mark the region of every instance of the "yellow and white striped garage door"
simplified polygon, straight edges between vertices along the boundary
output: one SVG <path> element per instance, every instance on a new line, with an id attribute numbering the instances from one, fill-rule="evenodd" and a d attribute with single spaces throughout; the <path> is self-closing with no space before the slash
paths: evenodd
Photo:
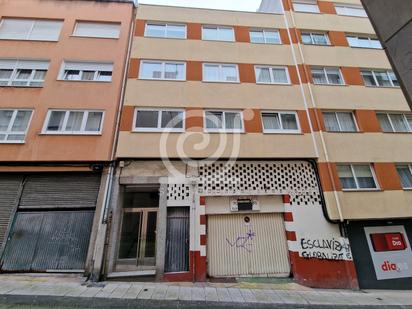
<path id="1" fill-rule="evenodd" d="M 259 276 L 288 277 L 290 273 L 290 267 L 285 229 L 284 226 L 283 215 L 280 213 L 267 213 L 263 214 L 244 214 L 208 215 L 207 250 L 209 276 L 214 277 Z"/>

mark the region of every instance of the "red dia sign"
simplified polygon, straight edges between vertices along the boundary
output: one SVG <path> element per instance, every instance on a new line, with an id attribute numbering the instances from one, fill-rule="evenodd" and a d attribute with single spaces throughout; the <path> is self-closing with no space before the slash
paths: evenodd
<path id="1" fill-rule="evenodd" d="M 370 235 L 372 242 L 373 247 L 376 253 L 377 252 L 392 251 L 405 250 L 407 246 L 404 238 L 402 234 L 403 233 L 376 233 L 374 234 L 370 234 Z"/>

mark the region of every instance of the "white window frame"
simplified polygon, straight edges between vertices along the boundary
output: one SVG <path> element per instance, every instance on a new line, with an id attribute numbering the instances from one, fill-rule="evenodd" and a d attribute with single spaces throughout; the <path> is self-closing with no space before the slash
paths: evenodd
<path id="1" fill-rule="evenodd" d="M 324 110 L 323 109 L 322 114 L 327 113 L 331 113 L 335 114 L 335 118 L 336 118 L 339 129 L 339 131 L 331 131 L 327 130 L 327 132 L 331 132 L 333 133 L 337 132 L 342 133 L 354 133 L 359 132 L 359 128 L 357 123 L 355 115 L 353 111 L 336 111 Z M 346 131 L 342 130 L 342 127 L 338 116 L 336 115 L 339 113 L 350 113 L 353 121 L 355 125 L 355 131 Z M 326 125 L 325 126 L 326 128 Z"/>
<path id="2" fill-rule="evenodd" d="M 210 41 L 229 42 L 235 42 L 236 40 L 235 34 L 234 27 L 228 26 L 223 26 L 217 25 L 219 26 L 213 25 L 202 25 L 202 40 L 206 41 Z M 231 40 L 224 40 L 219 38 L 219 33 L 220 29 L 229 29 L 233 32 L 232 33 L 233 36 Z M 217 33 L 217 38 L 215 39 L 205 39 L 204 36 L 204 29 L 207 28 L 211 28 L 216 29 Z"/>
<path id="3" fill-rule="evenodd" d="M 396 169 L 399 166 L 408 166 L 409 170 L 409 171 L 411 174 L 412 176 L 412 164 L 396 164 Z M 402 188 L 405 190 L 412 190 L 412 187 L 403 187 L 402 183 L 401 181 Z M 399 176 L 399 173 L 397 170 L 398 174 Z"/>
<path id="4" fill-rule="evenodd" d="M 202 64 L 202 80 L 203 82 L 207 82 L 228 83 L 240 83 L 239 71 L 238 64 L 226 63 L 211 63 L 207 62 Z M 218 66 L 219 70 L 219 80 L 206 80 L 205 77 L 204 70 L 205 72 L 205 67 L 209 65 L 212 66 Z M 223 68 L 224 66 L 228 66 L 235 67 L 236 69 L 236 81 L 227 81 L 223 80 Z"/>
<path id="5" fill-rule="evenodd" d="M 302 40 L 302 44 L 307 45 L 324 46 L 329 46 L 331 45 L 328 33 L 326 32 L 307 31 L 301 31 L 301 35 L 305 34 L 309 34 L 310 38 L 311 38 L 311 42 L 310 44 L 306 43 L 303 42 L 303 38 Z M 326 39 L 327 44 L 318 44 L 314 42 L 313 35 L 323 35 Z"/>
<path id="6" fill-rule="evenodd" d="M 37 70 L 42 71 L 46 71 L 45 79 L 46 77 L 50 61 L 46 60 L 13 59 L 0 59 L 0 69 L 9 70 L 13 70 L 10 78 L 6 79 L 1 79 L 2 82 L 7 82 L 7 85 L 0 85 L 0 87 L 23 87 L 36 88 L 40 88 L 44 86 L 45 78 L 44 80 L 37 80 L 33 78 Z M 20 80 L 16 79 L 18 74 L 18 70 L 32 70 L 31 74 L 29 78 L 25 80 Z M 16 81 L 26 81 L 28 85 L 12 85 Z M 1 64 L 2 60 L 9 62 L 9 65 L 3 66 Z M 42 83 L 42 85 L 30 85 L 31 82 Z M 36 62 L 39 62 L 35 65 L 32 65 Z"/>
<path id="7" fill-rule="evenodd" d="M 2 135 L 6 135 L 6 136 L 5 140 L 0 140 L 0 144 L 23 144 L 25 143 L 25 139 L 29 130 L 32 119 L 33 119 L 34 111 L 33 109 L 29 109 L 21 108 L 17 109 L 13 108 L 0 108 L 0 110 L 12 110 L 13 114 L 10 120 L 8 127 L 6 131 L 0 131 L 1 136 Z M 24 131 L 11 131 L 18 113 L 20 111 L 30 111 L 31 113 L 27 126 L 26 130 Z M 23 140 L 7 140 L 8 135 L 14 135 L 16 134 L 23 135 L 24 133 L 25 137 Z"/>
<path id="8" fill-rule="evenodd" d="M 75 27 L 72 34 L 73 37 L 81 37 L 96 38 L 115 39 L 119 39 L 120 37 L 121 27 L 121 23 L 119 22 L 115 22 L 95 21 L 90 21 L 76 20 Z M 80 35 L 76 34 L 76 33 L 78 26 L 79 23 L 99 24 L 115 24 L 119 26 L 119 32 L 118 36 L 105 36 L 87 35 Z"/>
<path id="9" fill-rule="evenodd" d="M 354 191 L 380 191 L 380 186 L 378 181 L 377 180 L 376 174 L 374 168 L 371 163 L 359 164 L 346 164 L 342 163 L 344 164 L 338 164 L 338 166 L 350 166 L 351 171 L 354 179 L 355 180 L 356 188 L 351 188 L 347 189 L 342 187 L 342 191 L 349 191 L 347 192 Z M 375 188 L 360 188 L 359 185 L 357 177 L 355 171 L 354 166 L 362 166 L 364 165 L 368 165 L 372 175 L 375 184 Z M 340 181 L 340 179 L 339 174 L 338 172 L 338 177 Z"/>
<path id="10" fill-rule="evenodd" d="M 317 3 L 317 1 L 303 0 L 295 0 L 297 1 L 292 1 L 293 9 L 296 12 L 303 13 L 320 14 L 320 11 L 319 6 Z M 298 10 L 295 8 L 295 4 L 305 5 L 309 5 L 318 8 L 315 10 Z"/>
<path id="11" fill-rule="evenodd" d="M 326 78 L 327 83 L 316 83 L 313 79 L 314 84 L 317 85 L 324 85 L 341 86 L 345 86 L 346 84 L 346 83 L 340 68 L 338 67 L 318 67 L 314 66 L 316 67 L 311 67 L 311 75 L 313 80 L 312 69 L 319 70 L 323 70 L 323 72 Z M 340 84 L 330 83 L 327 72 L 327 69 L 338 69 L 339 74 L 342 81 L 342 83 Z"/>
<path id="12" fill-rule="evenodd" d="M 47 113 L 44 125 L 42 131 L 42 135 L 102 135 L 103 125 L 104 124 L 105 112 L 104 110 L 95 110 L 73 109 L 49 109 Z M 64 131 L 67 125 L 68 117 L 69 119 L 70 112 L 83 112 L 83 117 L 80 131 Z M 65 114 L 62 126 L 62 131 L 48 131 L 47 128 L 52 112 L 65 112 Z M 90 131 L 85 131 L 86 124 L 88 119 L 88 114 L 94 112 L 101 112 L 102 116 L 100 125 L 100 129 L 98 132 Z"/>
<path id="13" fill-rule="evenodd" d="M 335 8 L 337 15 L 343 16 L 358 17 L 362 18 L 366 18 L 368 17 L 364 8 L 363 7 L 363 6 L 350 5 L 344 4 L 335 4 Z M 364 15 L 360 16 L 361 15 L 355 15 L 347 13 L 347 9 L 354 9 L 363 10 L 365 13 L 365 17 Z M 340 13 L 339 13 L 339 8 L 340 8 L 344 11 Z"/>
<path id="14" fill-rule="evenodd" d="M 282 39 L 280 35 L 280 33 L 278 29 L 250 29 L 249 34 L 250 36 L 250 32 L 261 32 L 263 35 L 264 42 L 252 42 L 251 38 L 250 41 L 253 44 L 266 44 L 277 45 L 281 45 L 282 43 Z M 273 32 L 278 34 L 279 38 L 279 42 L 275 43 L 267 42 L 266 33 L 268 32 Z"/>
<path id="15" fill-rule="evenodd" d="M 145 26 L 144 37 L 153 38 L 160 38 L 177 39 L 182 40 L 187 39 L 187 25 L 182 23 L 178 23 L 160 22 L 155 22 L 147 21 L 145 24 Z M 150 25 L 165 26 L 165 36 L 151 36 L 147 34 L 147 26 Z M 184 27 L 184 29 L 185 33 L 184 38 L 169 37 L 167 34 L 168 34 L 168 27 L 170 26 L 180 26 Z"/>
<path id="16" fill-rule="evenodd" d="M 203 122 L 204 132 L 211 133 L 244 133 L 245 131 L 244 119 L 242 110 L 225 110 L 213 109 L 203 110 Z M 207 128 L 206 123 L 207 125 L 206 118 L 206 113 L 209 112 L 221 112 L 222 114 L 222 127 L 221 129 L 215 128 L 217 129 L 211 128 Z M 241 129 L 226 129 L 226 118 L 225 114 L 227 113 L 239 113 L 240 115 L 241 125 Z"/>
<path id="17" fill-rule="evenodd" d="M 186 81 L 186 62 L 180 61 L 174 61 L 154 60 L 141 60 L 139 68 L 139 78 L 137 79 L 144 80 L 157 80 L 176 81 Z M 160 63 L 162 66 L 161 78 L 150 78 L 144 77 L 144 78 L 141 76 L 142 72 L 143 64 L 145 63 Z M 183 64 L 184 68 L 183 70 L 184 76 L 182 79 L 174 79 L 164 78 L 165 74 L 165 68 L 166 64 Z"/>
<path id="18" fill-rule="evenodd" d="M 257 84 L 261 84 L 272 85 L 272 84 L 277 85 L 290 85 L 291 83 L 288 67 L 284 66 L 270 66 L 260 65 L 256 65 L 254 66 L 255 74 L 255 79 Z M 287 82 L 275 82 L 275 80 L 273 74 L 273 69 L 281 69 L 285 70 L 287 79 Z M 271 82 L 259 82 L 258 79 L 258 69 L 269 69 Z"/>
<path id="19" fill-rule="evenodd" d="M 357 48 L 372 49 L 383 49 L 383 48 L 378 38 L 365 35 L 364 36 L 360 35 L 352 34 L 346 34 L 346 36 L 349 46 L 353 48 Z M 351 45 L 350 42 L 349 38 L 355 38 L 356 40 L 363 39 L 367 39 L 369 43 L 370 43 L 375 40 L 378 41 L 381 46 L 382 47 L 372 47 L 372 45 L 371 43 L 369 47 Z"/>
<path id="20" fill-rule="evenodd" d="M 29 31 L 27 34 L 26 38 L 0 38 L 0 40 L 9 40 L 40 41 L 46 41 L 55 42 L 59 41 L 59 38 L 61 34 L 61 28 L 62 30 L 64 20 L 46 19 L 38 19 L 22 18 L 3 17 L 0 21 L 0 29 L 6 19 L 14 20 L 18 19 L 28 21 L 26 22 L 31 22 L 31 26 Z M 36 39 L 30 38 L 33 32 L 36 22 L 40 22 L 38 21 L 51 22 L 59 22 L 61 23 L 59 33 L 56 39 L 46 39 L 48 38 Z"/>
<path id="21" fill-rule="evenodd" d="M 110 83 L 113 81 L 114 63 L 98 62 L 88 62 L 80 61 L 64 60 L 62 63 L 58 79 L 59 81 L 72 82 L 91 82 L 106 83 Z M 69 80 L 65 79 L 66 73 L 68 70 L 79 71 L 80 79 L 73 80 Z M 100 72 L 107 72 L 112 72 L 111 79 L 110 81 L 100 80 L 96 79 L 99 77 Z M 81 77 L 84 71 L 94 71 L 94 76 L 93 80 L 82 80 Z M 73 64 L 79 67 L 74 69 L 66 68 L 71 65 L 68 64 Z M 101 66 L 101 68 L 98 67 Z"/>
<path id="22" fill-rule="evenodd" d="M 383 133 L 412 133 L 412 127 L 409 123 L 406 117 L 406 114 L 389 112 L 377 112 L 377 114 L 385 115 L 389 122 L 392 130 L 393 131 L 389 132 L 383 131 Z M 392 121 L 390 115 L 401 115 L 406 126 L 408 130 L 409 131 L 405 132 L 396 131 Z"/>
<path id="23" fill-rule="evenodd" d="M 145 108 L 135 107 L 134 111 L 133 122 L 133 127 L 132 132 L 172 132 L 181 133 L 185 132 L 186 124 L 186 114 L 185 109 L 173 108 Z M 149 128 L 137 127 L 136 125 L 137 115 L 138 111 L 149 111 L 158 112 L 157 127 L 155 128 Z M 182 114 L 182 128 L 162 128 L 162 112 L 164 111 L 181 112 Z"/>
<path id="24" fill-rule="evenodd" d="M 363 72 L 371 72 L 375 83 L 375 85 L 367 85 L 365 84 L 366 87 L 370 87 L 387 88 L 400 88 L 400 86 L 398 86 L 394 85 L 392 80 L 390 77 L 390 73 L 394 74 L 394 72 L 390 70 L 383 70 L 365 69 L 361 69 L 361 75 L 363 79 L 362 71 Z M 378 78 L 377 80 L 376 73 L 386 73 L 390 82 L 391 86 L 383 86 L 379 85 Z M 395 76 L 396 78 L 396 75 Z"/>
<path id="25" fill-rule="evenodd" d="M 293 111 L 279 111 L 267 110 L 263 110 L 260 115 L 261 117 L 262 126 L 263 130 L 263 133 L 280 134 L 299 134 L 301 133 L 301 129 L 299 117 L 297 112 Z M 280 123 L 281 129 L 265 129 L 263 119 L 263 114 L 278 114 L 279 116 L 279 121 Z M 297 124 L 297 130 L 283 129 L 283 123 L 282 125 L 281 115 L 285 115 L 286 114 L 293 114 L 295 117 Z"/>

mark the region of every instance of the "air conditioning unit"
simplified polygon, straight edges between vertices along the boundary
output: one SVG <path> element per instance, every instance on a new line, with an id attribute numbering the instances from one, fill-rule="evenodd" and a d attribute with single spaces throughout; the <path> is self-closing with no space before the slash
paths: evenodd
<path id="1" fill-rule="evenodd" d="M 233 212 L 242 212 L 259 211 L 260 209 L 258 201 L 256 197 L 248 197 L 244 196 L 246 197 L 236 197 L 231 199 L 230 210 Z"/>

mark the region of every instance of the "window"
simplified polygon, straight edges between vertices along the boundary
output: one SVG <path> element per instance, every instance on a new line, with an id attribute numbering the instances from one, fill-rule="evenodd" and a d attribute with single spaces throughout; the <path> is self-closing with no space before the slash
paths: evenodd
<path id="1" fill-rule="evenodd" d="M 243 132 L 243 122 L 242 113 L 239 111 L 205 111 L 205 130 L 211 132 Z"/>
<path id="2" fill-rule="evenodd" d="M 46 74 L 48 69 L 49 63 L 48 61 L 22 60 L 0 59 L 0 86 L 25 87 L 42 87 L 45 79 Z"/>
<path id="3" fill-rule="evenodd" d="M 0 109 L 0 143 L 24 143 L 25 137 L 28 129 L 32 114 L 32 110 L 3 109 Z"/>
<path id="4" fill-rule="evenodd" d="M 139 109 L 141 108 L 135 110 L 134 131 L 145 132 L 168 131 L 184 132 L 184 119 L 185 118 L 183 110 L 163 109 Z"/>
<path id="5" fill-rule="evenodd" d="M 208 40 L 227 41 L 231 41 L 231 42 L 235 41 L 234 33 L 234 29 L 232 27 L 214 26 L 203 26 L 202 29 L 202 40 Z"/>
<path id="6" fill-rule="evenodd" d="M 259 84 L 290 84 L 290 77 L 289 79 L 288 69 L 285 67 L 273 67 L 259 66 L 255 66 L 255 70 L 256 82 Z"/>
<path id="7" fill-rule="evenodd" d="M 278 30 L 251 30 L 250 33 L 250 39 L 251 43 L 274 44 L 281 44 L 281 40 L 280 35 Z"/>
<path id="8" fill-rule="evenodd" d="M 405 189 L 412 189 L 412 165 L 398 165 L 397 168 L 397 170 L 401 180 L 402 186 Z"/>
<path id="9" fill-rule="evenodd" d="M 379 40 L 376 38 L 364 36 L 348 35 L 347 34 L 347 39 L 350 46 L 352 47 L 367 48 L 378 49 L 382 49 L 382 47 Z"/>
<path id="10" fill-rule="evenodd" d="M 325 120 L 325 126 L 327 131 L 336 132 L 355 132 L 357 131 L 357 127 L 355 122 L 354 117 L 352 112 L 323 112 L 324 122 Z"/>
<path id="11" fill-rule="evenodd" d="M 83 81 L 106 82 L 111 82 L 112 78 L 113 64 L 109 63 L 103 63 L 81 62 L 77 62 L 65 61 L 62 66 L 62 69 L 60 75 L 60 80 L 73 81 Z"/>
<path id="12" fill-rule="evenodd" d="M 345 5 L 335 5 L 335 8 L 338 15 L 352 16 L 357 17 L 367 17 L 366 11 L 364 10 L 362 6 L 358 6 L 350 5 L 351 6 Z"/>
<path id="13" fill-rule="evenodd" d="M 148 37 L 169 38 L 182 39 L 186 39 L 186 25 L 177 24 L 161 23 L 146 23 L 145 32 L 144 36 Z"/>
<path id="14" fill-rule="evenodd" d="M 238 66 L 234 64 L 218 64 L 204 63 L 203 66 L 203 81 L 216 82 L 239 82 Z"/>
<path id="15" fill-rule="evenodd" d="M 293 7 L 294 11 L 299 12 L 316 13 L 320 13 L 319 8 L 317 4 L 317 1 L 309 1 L 311 0 L 306 1 L 302 0 L 303 1 L 293 1 Z"/>
<path id="16" fill-rule="evenodd" d="M 45 126 L 43 130 L 43 134 L 100 134 L 102 129 L 103 115 L 103 111 L 97 111 L 89 110 L 91 111 L 79 110 L 49 110 L 46 120 Z"/>
<path id="17" fill-rule="evenodd" d="M 337 166 L 339 178 L 343 189 L 346 190 L 357 190 L 378 189 L 374 174 L 371 165 L 367 164 L 362 165 L 339 165 Z"/>
<path id="18" fill-rule="evenodd" d="M 338 85 L 344 85 L 344 81 L 341 72 L 339 68 L 320 68 L 316 67 L 314 68 L 312 67 L 311 69 L 313 81 L 316 84 Z"/>
<path id="19" fill-rule="evenodd" d="M 362 70 L 361 73 L 362 76 L 365 84 L 365 86 L 382 87 L 399 87 L 399 83 L 395 75 L 392 71 L 380 70 Z"/>
<path id="20" fill-rule="evenodd" d="M 182 62 L 175 62 L 149 61 L 141 61 L 139 77 L 141 79 L 169 80 L 186 80 L 186 64 Z"/>
<path id="21" fill-rule="evenodd" d="M 261 117 L 262 115 L 262 121 L 265 134 L 266 133 L 300 133 L 300 129 L 299 127 L 297 114 L 294 112 L 262 112 Z"/>
<path id="22" fill-rule="evenodd" d="M 63 21 L 44 20 L 22 19 L 3 18 L 0 23 L 0 39 L 27 40 L 55 41 L 59 41 L 58 40 L 63 23 Z"/>
<path id="23" fill-rule="evenodd" d="M 328 37 L 329 36 L 325 33 L 305 32 L 302 32 L 301 35 L 303 44 L 314 45 L 330 45 Z"/>
<path id="24" fill-rule="evenodd" d="M 385 113 L 377 113 L 377 117 L 380 123 L 381 128 L 383 132 L 398 132 L 396 133 L 403 132 L 412 132 L 412 114 L 401 114 L 391 113 L 393 114 Z"/>
<path id="25" fill-rule="evenodd" d="M 84 37 L 107 38 L 119 38 L 120 34 L 120 23 L 113 23 L 95 22 L 77 21 L 76 24 L 73 35 L 76 36 Z"/>

